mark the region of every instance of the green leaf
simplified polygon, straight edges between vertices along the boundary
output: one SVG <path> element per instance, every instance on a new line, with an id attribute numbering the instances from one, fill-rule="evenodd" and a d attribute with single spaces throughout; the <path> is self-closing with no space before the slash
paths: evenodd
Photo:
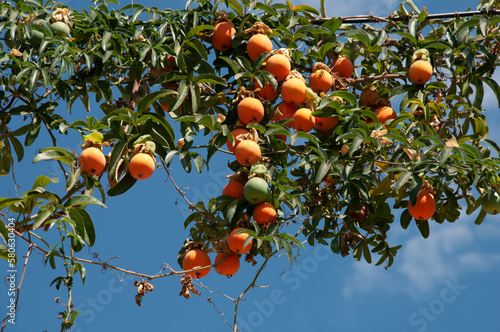
<path id="1" fill-rule="evenodd" d="M 33 159 L 32 164 L 44 160 L 57 160 L 67 164 L 67 165 L 72 166 L 73 163 L 76 162 L 77 158 L 72 152 L 66 149 L 61 148 L 57 147 L 50 147 L 40 151 L 40 153 Z"/>
<path id="2" fill-rule="evenodd" d="M 430 231 L 429 226 L 429 222 L 426 220 L 417 220 L 416 223 L 419 230 L 421 234 L 424 238 L 428 238 Z"/>
<path id="3" fill-rule="evenodd" d="M 293 254 L 291 246 L 289 242 L 287 241 L 283 241 L 281 242 L 288 258 L 291 265 L 293 265 Z"/>
<path id="4" fill-rule="evenodd" d="M 363 254 L 364 258 L 369 265 L 370 263 L 371 265 L 372 261 L 371 255 L 369 247 L 367 243 L 364 243 L 362 249 L 363 247 Z"/>
<path id="5" fill-rule="evenodd" d="M 396 183 L 396 185 L 395 190 L 398 191 L 401 187 L 407 183 L 407 181 L 411 179 L 412 177 L 412 173 L 407 171 L 400 175 Z"/>
<path id="6" fill-rule="evenodd" d="M 142 113 L 148 108 L 156 101 L 166 96 L 175 94 L 178 92 L 171 90 L 161 90 L 150 93 L 140 100 L 137 106 L 137 113 L 141 114 Z"/>
<path id="7" fill-rule="evenodd" d="M 3 239 L 6 244 L 8 243 L 8 236 L 9 232 L 6 225 L 2 222 L 0 222 L 0 235 L 1 235 Z"/>
<path id="8" fill-rule="evenodd" d="M 291 9 L 297 12 L 304 12 L 313 14 L 317 16 L 321 15 L 320 14 L 319 11 L 314 8 L 307 5 L 299 5 L 292 7 L 293 8 Z"/>
<path id="9" fill-rule="evenodd" d="M 41 118 L 37 116 L 34 116 L 32 120 L 31 125 L 25 139 L 25 146 L 30 146 L 36 139 L 39 133 L 41 128 L 42 122 Z"/>
<path id="10" fill-rule="evenodd" d="M 89 246 L 93 246 L 95 242 L 95 231 L 93 223 L 91 217 L 87 211 L 81 208 L 70 208 L 69 211 L 69 218 L 76 223 L 77 234 L 80 235 Z"/>
<path id="11" fill-rule="evenodd" d="M 305 248 L 299 239 L 294 236 L 290 234 L 284 233 L 275 233 L 281 237 L 294 243 L 305 249 Z"/>
<path id="12" fill-rule="evenodd" d="M 107 192 L 109 196 L 115 196 L 123 194 L 135 184 L 137 180 L 134 178 L 127 172 L 114 186 L 110 188 Z"/>
<path id="13" fill-rule="evenodd" d="M 56 178 L 49 178 L 48 176 L 44 175 L 39 175 L 35 180 L 32 186 L 32 189 L 39 187 L 45 188 L 48 184 L 53 183 L 57 184 L 60 181 Z"/>
<path id="14" fill-rule="evenodd" d="M 33 226 L 33 230 L 35 230 L 42 226 L 43 224 L 48 218 L 55 210 L 55 207 L 52 205 L 48 205 L 43 207 L 38 211 L 38 214 L 34 221 Z"/>
<path id="15" fill-rule="evenodd" d="M 9 138 L 11 142 L 15 152 L 17 156 L 17 161 L 19 162 L 23 159 L 24 155 L 24 150 L 22 144 L 17 138 L 12 135 L 9 135 L 8 138 Z"/>
<path id="16" fill-rule="evenodd" d="M 17 264 L 17 256 L 13 252 L 14 256 L 9 258 L 9 247 L 5 245 L 0 245 L 0 258 L 4 259 L 10 263 L 12 262 L 13 266 Z M 10 267 L 13 267 L 11 264 Z M 12 260 L 13 258 L 13 262 Z M 12 256 L 12 253 L 11 254 Z"/>
<path id="17" fill-rule="evenodd" d="M 202 31 L 207 30 L 214 30 L 214 26 L 210 25 L 200 25 L 191 29 L 186 36 L 187 41 L 188 40 L 194 37 L 195 37 L 195 35 Z"/>
<path id="18" fill-rule="evenodd" d="M 19 202 L 23 202 L 23 199 L 21 198 L 1 198 L 0 201 L 0 211 L 11 205 Z"/>
<path id="19" fill-rule="evenodd" d="M 475 221 L 476 226 L 477 225 L 480 225 L 484 220 L 487 214 L 483 209 L 480 209 L 480 212 Z"/>
<path id="20" fill-rule="evenodd" d="M 335 96 L 339 97 L 349 102 L 350 104 L 355 105 L 357 104 L 357 98 L 352 93 L 345 91 L 335 91 L 329 95 L 330 97 Z"/>
<path id="21" fill-rule="evenodd" d="M 72 207 L 74 206 L 91 204 L 99 205 L 106 208 L 106 206 L 100 201 L 96 198 L 92 196 L 84 195 L 77 195 L 70 197 L 66 203 L 63 205 L 66 207 Z"/>
<path id="22" fill-rule="evenodd" d="M 193 84 L 202 83 L 218 84 L 220 85 L 227 86 L 227 84 L 226 80 L 216 75 L 212 74 L 202 74 L 193 78 L 192 82 Z"/>
<path id="23" fill-rule="evenodd" d="M 412 217 L 408 210 L 409 209 L 405 209 L 401 214 L 400 219 L 401 226 L 403 229 L 407 229 L 412 219 Z"/>
<path id="24" fill-rule="evenodd" d="M 70 191 L 75 185 L 80 177 L 82 170 L 79 166 L 78 168 L 71 168 L 70 171 L 70 175 L 67 181 L 65 188 L 66 191 Z"/>
<path id="25" fill-rule="evenodd" d="M 238 15 L 240 17 L 244 16 L 243 15 L 243 9 L 240 3 L 236 0 L 224 0 L 225 4 L 234 10 Z"/>

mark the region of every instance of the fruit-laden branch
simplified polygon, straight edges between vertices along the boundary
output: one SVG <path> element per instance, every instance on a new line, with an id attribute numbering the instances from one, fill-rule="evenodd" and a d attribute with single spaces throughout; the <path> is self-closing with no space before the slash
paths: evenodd
<path id="1" fill-rule="evenodd" d="M 350 23 L 354 24 L 361 23 L 389 22 L 394 22 L 409 21 L 413 17 L 417 17 L 417 15 L 391 16 L 383 17 L 379 17 L 372 15 L 357 15 L 359 16 L 338 17 L 344 23 Z M 445 13 L 431 14 L 427 15 L 426 19 L 428 20 L 449 18 L 470 17 L 483 14 L 490 15 L 500 15 L 500 10 L 487 10 L 485 11 L 475 11 L 461 12 Z M 311 21 L 312 24 L 321 25 L 332 18 L 319 18 Z"/>
<path id="2" fill-rule="evenodd" d="M 200 267 L 194 268 L 190 270 L 176 271 L 167 265 L 167 269 L 171 272 L 161 274 L 151 275 L 146 274 L 124 269 L 116 266 L 110 265 L 108 262 L 109 260 L 102 262 L 98 262 L 81 258 L 75 257 L 76 256 L 70 257 L 66 255 L 63 255 L 58 252 L 52 252 L 53 256 L 65 259 L 71 259 L 79 262 L 97 265 L 101 266 L 104 269 L 110 268 L 111 269 L 125 273 L 127 275 L 133 275 L 147 279 L 151 280 L 174 275 L 180 275 L 184 274 L 198 271 L 207 268 L 205 267 Z M 29 245 L 37 249 L 45 255 L 49 255 L 49 251 L 45 250 L 33 242 L 29 239 L 25 238 L 19 231 L 14 230 L 15 234 L 25 241 L 29 243 Z M 113 258 L 119 258 L 118 256 Z"/>

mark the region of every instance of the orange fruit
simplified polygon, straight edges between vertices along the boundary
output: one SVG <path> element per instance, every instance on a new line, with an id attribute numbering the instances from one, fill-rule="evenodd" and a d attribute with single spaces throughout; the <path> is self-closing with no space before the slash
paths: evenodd
<path id="1" fill-rule="evenodd" d="M 235 253 L 229 253 L 221 252 L 217 254 L 214 262 L 215 266 L 214 267 L 215 271 L 221 275 L 230 276 L 234 275 L 239 270 L 240 264 L 239 256 Z"/>
<path id="2" fill-rule="evenodd" d="M 270 57 L 267 61 L 265 69 L 275 77 L 278 82 L 282 82 L 287 77 L 291 70 L 290 60 L 286 56 L 282 54 L 275 54 Z"/>
<path id="3" fill-rule="evenodd" d="M 409 200 L 408 203 L 408 210 L 411 216 L 417 220 L 426 220 L 432 217 L 436 209 L 436 202 L 434 196 L 430 193 L 425 190 L 421 190 L 417 198 L 417 203 L 413 206 Z"/>
<path id="4" fill-rule="evenodd" d="M 380 96 L 376 88 L 372 87 L 369 87 L 362 91 L 361 95 L 360 96 L 360 102 L 364 105 L 368 107 L 370 107 L 375 106 L 377 101 L 380 97 Z"/>
<path id="5" fill-rule="evenodd" d="M 283 102 L 277 106 L 274 116 L 274 122 L 281 121 L 279 120 L 291 119 L 297 110 L 297 108 L 289 103 Z M 290 128 L 292 127 L 292 121 L 289 122 L 285 124 L 285 125 Z"/>
<path id="6" fill-rule="evenodd" d="M 82 151 L 78 159 L 78 165 L 82 166 L 82 170 L 85 174 L 90 175 L 97 175 L 101 173 L 104 169 L 106 165 L 106 159 L 104 155 L 100 149 L 93 147 L 89 147 Z"/>
<path id="7" fill-rule="evenodd" d="M 342 56 L 337 58 L 337 59 L 333 64 L 332 68 L 331 69 L 332 73 L 333 73 L 340 77 L 350 78 L 353 74 L 354 70 L 354 67 L 350 59 L 347 58 L 343 56 Z"/>
<path id="8" fill-rule="evenodd" d="M 244 193 L 244 186 L 241 182 L 233 180 L 227 183 L 222 192 L 223 197 L 224 196 L 230 196 L 234 198 L 235 199 L 239 199 L 243 197 Z"/>
<path id="9" fill-rule="evenodd" d="M 333 116 L 329 117 L 315 117 L 315 128 L 321 131 L 327 131 L 335 127 L 338 121 L 338 116 Z"/>
<path id="10" fill-rule="evenodd" d="M 267 35 L 261 34 L 255 34 L 248 40 L 247 45 L 247 53 L 254 62 L 262 53 L 266 52 L 270 52 L 273 50 L 273 46 L 272 42 Z"/>
<path id="11" fill-rule="evenodd" d="M 229 151 L 234 153 L 236 147 L 240 142 L 241 140 L 237 138 L 240 135 L 244 135 L 249 133 L 249 131 L 247 129 L 240 128 L 233 130 L 231 133 L 233 137 L 234 141 L 234 144 L 228 137 L 226 143 Z"/>
<path id="12" fill-rule="evenodd" d="M 205 276 L 210 272 L 211 266 L 211 261 L 208 255 L 205 251 L 199 249 L 195 249 L 187 252 L 183 259 L 182 267 L 185 271 L 200 267 L 207 267 L 207 268 L 192 272 L 188 273 L 191 277 L 196 278 L 201 278 Z"/>
<path id="13" fill-rule="evenodd" d="M 313 115 L 312 117 L 312 112 L 310 109 L 306 108 L 301 108 L 296 111 L 292 118 L 294 120 L 292 123 L 293 129 L 300 131 L 308 132 L 312 130 L 314 128 L 315 124 L 315 119 Z"/>
<path id="14" fill-rule="evenodd" d="M 263 202 L 257 205 L 256 205 L 253 211 L 253 217 L 257 224 L 267 226 L 272 223 L 276 222 L 276 217 L 277 213 L 276 210 L 272 204 L 267 202 Z"/>
<path id="15" fill-rule="evenodd" d="M 225 51 L 229 50 L 232 46 L 232 37 L 236 32 L 234 25 L 230 22 L 220 22 L 215 25 L 215 29 L 211 39 L 212 46 L 216 49 L 220 51 Z"/>
<path id="16" fill-rule="evenodd" d="M 250 123 L 259 123 L 263 118 L 265 113 L 264 108 L 262 102 L 255 98 L 251 97 L 247 97 L 240 101 L 237 107 L 237 111 L 239 119 L 246 125 Z"/>
<path id="17" fill-rule="evenodd" d="M 259 145 L 255 142 L 251 140 L 242 140 L 238 145 L 235 150 L 235 156 L 238 162 L 243 166 L 251 166 L 259 161 L 261 155 L 261 151 Z"/>
<path id="18" fill-rule="evenodd" d="M 133 156 L 128 165 L 128 170 L 131 176 L 139 180 L 146 179 L 150 177 L 153 173 L 155 168 L 155 161 L 154 157 L 147 153 L 139 153 Z"/>
<path id="19" fill-rule="evenodd" d="M 393 120 L 397 118 L 397 114 L 396 113 L 391 107 L 387 106 L 383 106 L 378 108 L 374 111 L 378 119 L 381 124 L 385 124 L 387 120 Z"/>
<path id="20" fill-rule="evenodd" d="M 285 81 L 282 86 L 281 93 L 282 97 L 285 102 L 293 105 L 297 105 L 303 103 L 307 97 L 306 90 L 306 85 L 301 79 L 297 78 L 290 78 Z"/>
<path id="21" fill-rule="evenodd" d="M 412 82 L 416 84 L 425 84 L 432 76 L 433 67 L 432 66 L 430 62 L 425 60 L 417 60 L 411 64 L 409 71 L 409 77 Z"/>
<path id="22" fill-rule="evenodd" d="M 262 98 L 267 100 L 270 101 L 274 100 L 278 95 L 277 93 L 271 84 L 267 82 L 264 88 L 263 89 L 257 81 L 254 88 L 260 88 L 260 90 L 255 92 L 256 94 Z"/>
<path id="23" fill-rule="evenodd" d="M 315 93 L 319 93 L 323 92 L 326 93 L 332 88 L 333 82 L 333 78 L 331 74 L 327 71 L 323 69 L 320 69 L 311 74 L 309 81 L 309 86 Z"/>
<path id="24" fill-rule="evenodd" d="M 249 234 L 247 233 L 235 234 L 237 233 L 241 230 L 245 228 L 235 228 L 229 235 L 227 241 L 227 243 L 231 251 L 235 253 L 244 254 L 250 251 L 252 247 L 252 241 L 245 247 L 243 247 L 245 240 L 248 238 Z"/>

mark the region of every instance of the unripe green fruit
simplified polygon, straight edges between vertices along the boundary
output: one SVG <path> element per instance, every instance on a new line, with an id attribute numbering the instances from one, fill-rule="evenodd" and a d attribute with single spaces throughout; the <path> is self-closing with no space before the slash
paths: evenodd
<path id="1" fill-rule="evenodd" d="M 35 45 L 39 45 L 42 42 L 44 38 L 44 34 L 41 32 L 37 30 L 32 30 L 31 33 L 30 43 Z"/>
<path id="2" fill-rule="evenodd" d="M 70 29 L 68 25 L 65 23 L 61 21 L 58 21 L 51 24 L 52 28 L 57 36 L 64 38 L 68 37 L 70 33 Z"/>
<path id="3" fill-rule="evenodd" d="M 244 196 L 247 201 L 253 204 L 258 204 L 267 200 L 270 191 L 267 182 L 263 179 L 259 177 L 253 177 L 245 183 L 244 192 Z"/>
<path id="4" fill-rule="evenodd" d="M 489 214 L 495 215 L 500 213 L 500 195 L 496 192 L 492 190 L 489 190 L 482 198 L 482 207 L 485 212 Z"/>

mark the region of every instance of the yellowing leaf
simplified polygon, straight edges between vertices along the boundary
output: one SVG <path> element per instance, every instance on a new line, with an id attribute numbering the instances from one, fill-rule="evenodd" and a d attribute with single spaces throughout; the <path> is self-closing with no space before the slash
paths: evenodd
<path id="1" fill-rule="evenodd" d="M 83 136 L 83 137 L 85 141 L 89 140 L 95 143 L 99 143 L 98 144 L 103 142 L 103 135 L 99 132 L 93 132 L 93 133 Z"/>

